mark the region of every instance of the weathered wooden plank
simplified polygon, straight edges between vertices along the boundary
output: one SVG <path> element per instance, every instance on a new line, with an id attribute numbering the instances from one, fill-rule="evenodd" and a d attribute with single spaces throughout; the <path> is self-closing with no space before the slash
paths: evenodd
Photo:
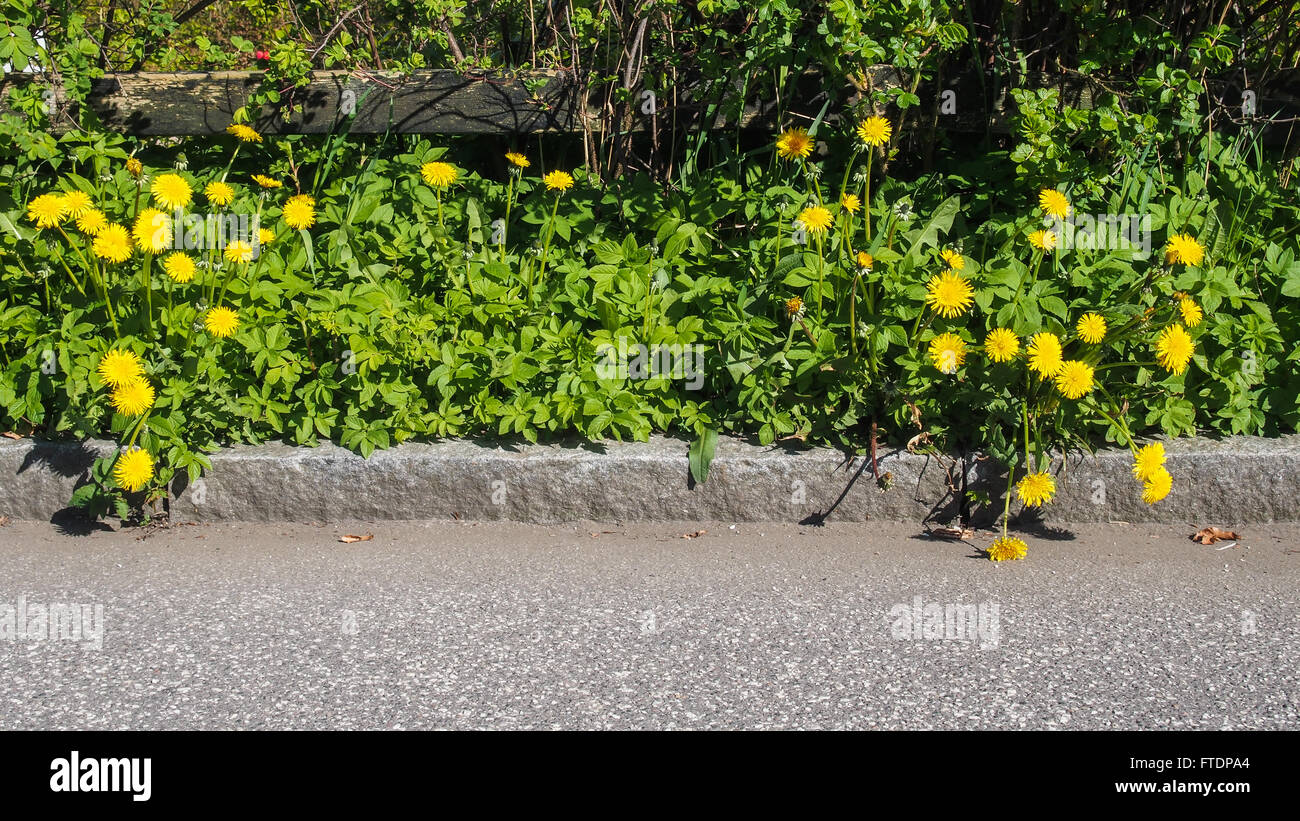
<path id="1" fill-rule="evenodd" d="M 285 92 L 280 108 L 266 111 L 254 127 L 267 134 L 326 133 L 346 127 L 356 134 L 386 132 L 491 135 L 581 131 L 583 115 L 596 130 L 602 123 L 595 105 L 584 111 L 571 75 L 557 70 L 514 76 L 465 75 L 451 70 L 423 70 L 410 74 L 314 71 L 306 87 Z M 141 136 L 220 134 L 263 81 L 261 72 L 140 73 L 108 75 L 93 82 L 89 103 L 109 128 Z M 990 78 L 982 85 L 976 75 L 966 75 L 940 89 L 922 87 L 921 127 L 928 127 L 936 94 L 952 91 L 956 111 L 939 115 L 935 129 L 956 133 L 1008 132 L 1008 112 L 1014 105 L 1006 88 L 995 88 Z M 825 99 L 821 76 L 811 71 L 799 82 L 798 107 L 785 109 L 786 122 L 776 122 L 780 109 L 775 99 L 749 101 L 741 114 L 739 127 L 775 129 L 816 113 Z M 1061 75 L 1031 75 L 1026 87 L 1057 89 L 1061 106 L 1091 108 L 1098 87 L 1085 77 Z M 685 89 L 677 97 L 678 128 L 724 127 L 728 124 L 722 111 L 707 118 L 703 89 Z M 1285 94 L 1252 100 L 1257 117 L 1300 118 L 1300 96 Z M 907 81 L 891 65 L 871 66 L 864 75 L 873 89 L 888 90 Z M 1241 88 L 1219 83 L 1211 88 L 1226 105 L 1244 99 Z M 38 75 L 8 75 L 0 79 L 0 95 L 8 83 L 41 81 Z M 629 127 L 636 132 L 650 128 L 650 117 L 641 115 L 638 108 Z M 1271 130 L 1273 139 L 1291 134 L 1289 123 Z M 661 95 L 658 130 L 669 128 Z M 293 101 L 303 108 L 286 119 L 281 114 Z M 861 91 L 846 86 L 842 98 L 850 100 Z"/>

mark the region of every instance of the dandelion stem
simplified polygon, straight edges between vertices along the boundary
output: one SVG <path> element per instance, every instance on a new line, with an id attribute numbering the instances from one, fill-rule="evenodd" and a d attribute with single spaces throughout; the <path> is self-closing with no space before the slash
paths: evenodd
<path id="1" fill-rule="evenodd" d="M 540 285 L 544 279 L 549 249 L 554 233 L 554 226 L 561 194 L 557 193 L 548 225 L 547 235 L 545 240 L 536 282 Z M 529 274 L 528 303 L 532 304 L 534 278 Z"/>

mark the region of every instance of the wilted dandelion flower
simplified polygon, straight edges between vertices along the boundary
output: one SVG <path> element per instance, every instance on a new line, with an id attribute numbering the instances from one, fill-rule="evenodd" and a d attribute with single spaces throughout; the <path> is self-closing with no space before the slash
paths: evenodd
<path id="1" fill-rule="evenodd" d="M 173 281 L 183 284 L 194 280 L 196 269 L 194 260 L 183 252 L 176 251 L 170 254 L 162 260 L 163 270 Z"/>
<path id="2" fill-rule="evenodd" d="M 292 229 L 306 229 L 315 223 L 316 217 L 314 208 L 316 200 L 308 195 L 299 194 L 292 197 L 284 203 L 282 214 L 285 221 Z"/>
<path id="3" fill-rule="evenodd" d="M 965 265 L 964 257 L 959 253 L 951 249 L 944 249 L 940 252 L 940 256 L 951 270 L 959 271 L 964 269 Z"/>
<path id="4" fill-rule="evenodd" d="M 277 189 L 283 186 L 280 181 L 261 174 L 251 174 L 251 179 L 264 189 Z"/>
<path id="5" fill-rule="evenodd" d="M 574 179 L 569 173 L 557 170 L 544 175 L 542 179 L 548 190 L 553 190 L 561 192 L 568 190 L 574 185 Z"/>
<path id="6" fill-rule="evenodd" d="M 1049 252 L 1056 248 L 1058 244 L 1058 239 L 1055 233 L 1049 230 L 1043 230 L 1039 229 L 1031 233 L 1028 238 L 1031 245 L 1035 248 L 1042 251 Z"/>
<path id="7" fill-rule="evenodd" d="M 67 216 L 66 201 L 62 195 L 53 193 L 46 193 L 33 198 L 28 205 L 28 219 L 36 223 L 37 227 L 43 229 L 58 226 Z"/>
<path id="8" fill-rule="evenodd" d="M 937 370 L 947 375 L 953 375 L 964 362 L 966 355 L 966 344 L 962 338 L 952 333 L 943 333 L 931 340 L 928 353 L 932 363 Z"/>
<path id="9" fill-rule="evenodd" d="M 1157 359 L 1162 366 L 1174 374 L 1179 374 L 1183 373 L 1194 352 L 1194 343 L 1190 336 L 1182 326 L 1175 324 L 1162 331 L 1157 340 Z"/>
<path id="10" fill-rule="evenodd" d="M 262 139 L 261 135 L 249 126 L 242 124 L 237 123 L 229 125 L 226 129 L 228 133 L 245 143 L 261 143 Z"/>
<path id="11" fill-rule="evenodd" d="M 1107 330 L 1107 323 L 1103 317 L 1095 313 L 1089 312 L 1080 317 L 1076 326 L 1077 333 L 1082 340 L 1089 344 L 1097 344 L 1104 340 Z"/>
<path id="12" fill-rule="evenodd" d="M 891 125 L 887 119 L 877 116 L 872 116 L 859 123 L 856 130 L 857 135 L 862 142 L 871 147 L 877 147 L 884 144 L 890 139 L 892 132 Z"/>
<path id="13" fill-rule="evenodd" d="M 242 240 L 235 240 L 228 243 L 223 252 L 223 257 L 228 261 L 234 263 L 246 263 L 252 260 L 253 250 L 250 244 Z"/>
<path id="14" fill-rule="evenodd" d="M 172 234 L 171 221 L 163 212 L 152 208 L 147 208 L 140 211 L 133 226 L 132 232 L 137 247 L 141 250 L 156 254 L 167 249 L 172 243 Z"/>
<path id="15" fill-rule="evenodd" d="M 92 207 L 80 215 L 76 220 L 76 226 L 79 231 L 88 236 L 95 237 L 107 226 L 108 222 L 105 215 L 101 210 Z"/>
<path id="16" fill-rule="evenodd" d="M 1016 486 L 1017 493 L 1022 503 L 1029 507 L 1039 507 L 1043 504 L 1051 501 L 1056 489 L 1054 479 L 1049 473 L 1041 472 L 1025 476 Z"/>
<path id="17" fill-rule="evenodd" d="M 75 220 L 94 208 L 93 202 L 89 194 L 79 190 L 74 190 L 63 194 L 65 217 Z"/>
<path id="18" fill-rule="evenodd" d="M 155 399 L 155 390 L 147 379 L 140 378 L 129 382 L 115 389 L 111 396 L 111 403 L 117 412 L 126 416 L 139 416 L 153 406 Z"/>
<path id="19" fill-rule="evenodd" d="M 989 559 L 996 562 L 1007 560 L 1017 560 L 1025 558 L 1027 554 L 1027 544 L 1019 538 L 1003 536 L 997 539 L 989 546 L 987 553 Z"/>
<path id="20" fill-rule="evenodd" d="M 1017 335 L 1012 331 L 1005 328 L 996 328 L 987 335 L 984 345 L 986 355 L 995 362 L 1004 363 L 1014 358 L 1019 351 L 1020 341 Z"/>
<path id="21" fill-rule="evenodd" d="M 143 488 L 154 475 L 154 462 L 148 451 L 140 448 L 134 448 L 123 452 L 119 457 L 114 470 L 114 478 L 118 485 L 128 491 L 133 492 Z"/>
<path id="22" fill-rule="evenodd" d="M 801 211 L 797 218 L 811 234 L 826 234 L 832 222 L 832 217 L 828 209 L 821 206 L 811 206 Z"/>
<path id="23" fill-rule="evenodd" d="M 806 311 L 806 307 L 803 300 L 799 296 L 794 296 L 785 301 L 785 308 L 787 317 L 793 320 L 803 317 Z"/>
<path id="24" fill-rule="evenodd" d="M 129 173 L 138 179 L 143 175 L 143 167 L 142 162 L 137 158 L 131 157 L 126 160 L 125 166 Z"/>
<path id="25" fill-rule="evenodd" d="M 1066 397 L 1070 399 L 1079 399 L 1094 388 L 1094 367 L 1082 361 L 1070 360 L 1064 362 L 1054 378 L 1057 389 Z"/>
<path id="26" fill-rule="evenodd" d="M 942 317 L 951 318 L 964 314 L 973 302 L 973 285 L 965 278 L 950 271 L 932 277 L 927 284 L 927 296 L 924 302 L 933 307 Z"/>
<path id="27" fill-rule="evenodd" d="M 506 152 L 505 157 L 514 167 L 521 169 L 526 168 L 530 166 L 530 162 L 526 156 L 520 153 L 514 152 Z"/>
<path id="28" fill-rule="evenodd" d="M 165 173 L 155 178 L 150 189 L 152 195 L 155 201 L 165 209 L 185 208 L 192 202 L 192 189 L 188 182 L 178 174 L 172 173 Z"/>
<path id="29" fill-rule="evenodd" d="M 224 338 L 229 337 L 238 329 L 239 319 L 237 312 L 227 307 L 218 307 L 211 310 L 205 315 L 204 324 L 206 330 L 216 336 Z"/>
<path id="30" fill-rule="evenodd" d="M 805 158 L 811 154 L 813 149 L 813 141 L 804 128 L 791 128 L 781 134 L 776 143 L 777 152 L 781 158 L 790 160 Z"/>
<path id="31" fill-rule="evenodd" d="M 861 207 L 861 202 L 859 197 L 853 194 L 846 194 L 841 195 L 840 202 L 841 208 L 854 215 Z"/>
<path id="32" fill-rule="evenodd" d="M 144 377 L 143 363 L 134 352 L 123 349 L 114 349 L 107 352 L 101 359 L 97 368 L 97 372 L 103 382 L 113 388 L 117 388 Z"/>
<path id="33" fill-rule="evenodd" d="M 228 206 L 233 201 L 235 194 L 233 187 L 223 181 L 213 181 L 206 186 L 204 190 L 204 195 L 210 203 L 222 207 Z"/>
<path id="34" fill-rule="evenodd" d="M 1204 261 L 1205 249 L 1199 244 L 1195 238 L 1187 234 L 1175 234 L 1169 238 L 1166 248 L 1166 261 L 1171 264 L 1181 264 L 1198 266 Z"/>
<path id="35" fill-rule="evenodd" d="M 1202 321 L 1203 313 L 1199 305 L 1191 297 L 1183 297 L 1179 302 L 1178 306 L 1183 319 L 1184 324 L 1188 327 L 1194 327 Z"/>
<path id="36" fill-rule="evenodd" d="M 115 263 L 123 262 L 130 257 L 132 248 L 130 236 L 126 228 L 117 224 L 108 224 L 96 235 L 92 245 L 92 251 L 99 258 Z"/>
<path id="37" fill-rule="evenodd" d="M 872 255 L 864 251 L 861 251 L 856 254 L 855 260 L 859 268 L 860 268 L 866 271 L 870 271 L 874 263 Z"/>
<path id="38" fill-rule="evenodd" d="M 459 172 L 455 166 L 444 162 L 430 162 L 422 165 L 420 171 L 423 180 L 432 187 L 439 188 L 446 188 L 456 181 Z"/>
<path id="39" fill-rule="evenodd" d="M 911 204 L 905 200 L 897 202 L 894 208 L 894 213 L 898 220 L 905 223 L 909 221 L 914 214 Z"/>
<path id="40" fill-rule="evenodd" d="M 1157 469 L 1149 478 L 1145 480 L 1142 500 L 1149 505 L 1153 505 L 1166 497 L 1172 489 L 1172 477 L 1168 470 L 1162 466 Z"/>
<path id="41" fill-rule="evenodd" d="M 1134 464 L 1132 470 L 1134 477 L 1142 481 L 1146 481 L 1156 475 L 1159 470 L 1163 469 L 1165 458 L 1165 451 L 1162 443 L 1154 442 L 1137 450 L 1134 457 Z"/>
<path id="42" fill-rule="evenodd" d="M 1039 197 L 1039 205 L 1046 214 L 1057 219 L 1064 219 L 1069 213 L 1071 206 L 1066 196 L 1056 188 L 1045 188 L 1040 190 Z"/>

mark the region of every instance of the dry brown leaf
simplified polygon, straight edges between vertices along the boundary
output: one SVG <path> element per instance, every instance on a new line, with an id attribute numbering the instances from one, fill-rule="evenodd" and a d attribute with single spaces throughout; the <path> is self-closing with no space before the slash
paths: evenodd
<path id="1" fill-rule="evenodd" d="M 930 443 L 930 436 L 927 432 L 923 432 L 916 435 L 909 440 L 906 446 L 906 450 L 910 453 L 916 453 L 915 449 L 918 445 Z"/>
<path id="2" fill-rule="evenodd" d="M 368 533 L 363 536 L 348 534 L 341 536 L 338 541 L 344 543 L 353 543 L 373 540 L 374 537 L 372 533 Z"/>
<path id="3" fill-rule="evenodd" d="M 10 523 L 11 519 L 8 515 L 2 515 L 0 518 L 0 527 L 6 526 Z"/>
<path id="4" fill-rule="evenodd" d="M 18 440 L 24 438 L 20 435 L 12 431 L 4 431 L 2 435 L 7 438 Z"/>
<path id="5" fill-rule="evenodd" d="M 702 529 L 688 534 L 683 534 L 682 539 L 691 539 L 699 537 L 706 534 L 708 531 Z"/>
<path id="6" fill-rule="evenodd" d="M 930 537 L 952 540 L 965 540 L 973 537 L 975 531 L 971 528 L 955 527 L 945 527 L 928 528 L 927 533 Z"/>
<path id="7" fill-rule="evenodd" d="M 1225 531 L 1213 526 L 1209 526 L 1200 529 L 1193 535 L 1189 538 L 1204 545 L 1210 545 L 1222 540 L 1238 540 L 1242 537 L 1237 533 L 1233 531 Z"/>

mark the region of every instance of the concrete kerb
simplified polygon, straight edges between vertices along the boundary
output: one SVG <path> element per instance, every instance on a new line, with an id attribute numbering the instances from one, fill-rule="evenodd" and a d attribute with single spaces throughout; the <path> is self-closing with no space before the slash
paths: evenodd
<path id="1" fill-rule="evenodd" d="M 657 436 L 645 443 L 581 443 L 508 446 L 470 441 L 407 443 L 365 458 L 332 444 L 311 448 L 274 444 L 234 447 L 212 454 L 213 470 L 194 484 L 176 481 L 170 510 L 178 521 L 310 521 L 433 519 L 510 520 L 528 522 L 667 520 L 761 521 L 898 521 L 954 523 L 960 518 L 963 494 L 984 493 L 999 503 L 974 509 L 976 524 L 988 524 L 1000 513 L 1006 468 L 975 456 L 944 458 L 888 450 L 878 458 L 879 471 L 893 478 L 889 490 L 880 489 L 866 460 L 824 448 L 794 450 L 721 439 L 706 484 L 691 483 L 687 465 L 687 442 Z M 1043 515 L 1061 522 L 1131 521 L 1259 522 L 1300 519 L 1300 435 L 1277 438 L 1182 439 L 1168 444 L 1168 465 L 1176 480 L 1169 498 L 1153 508 L 1141 502 L 1141 485 L 1131 476 L 1131 455 L 1124 449 L 1054 459 L 1058 493 Z M 0 516 L 46 521 L 65 508 L 74 488 L 86 481 L 93 458 L 113 451 L 112 442 L 67 443 L 0 441 Z"/>

